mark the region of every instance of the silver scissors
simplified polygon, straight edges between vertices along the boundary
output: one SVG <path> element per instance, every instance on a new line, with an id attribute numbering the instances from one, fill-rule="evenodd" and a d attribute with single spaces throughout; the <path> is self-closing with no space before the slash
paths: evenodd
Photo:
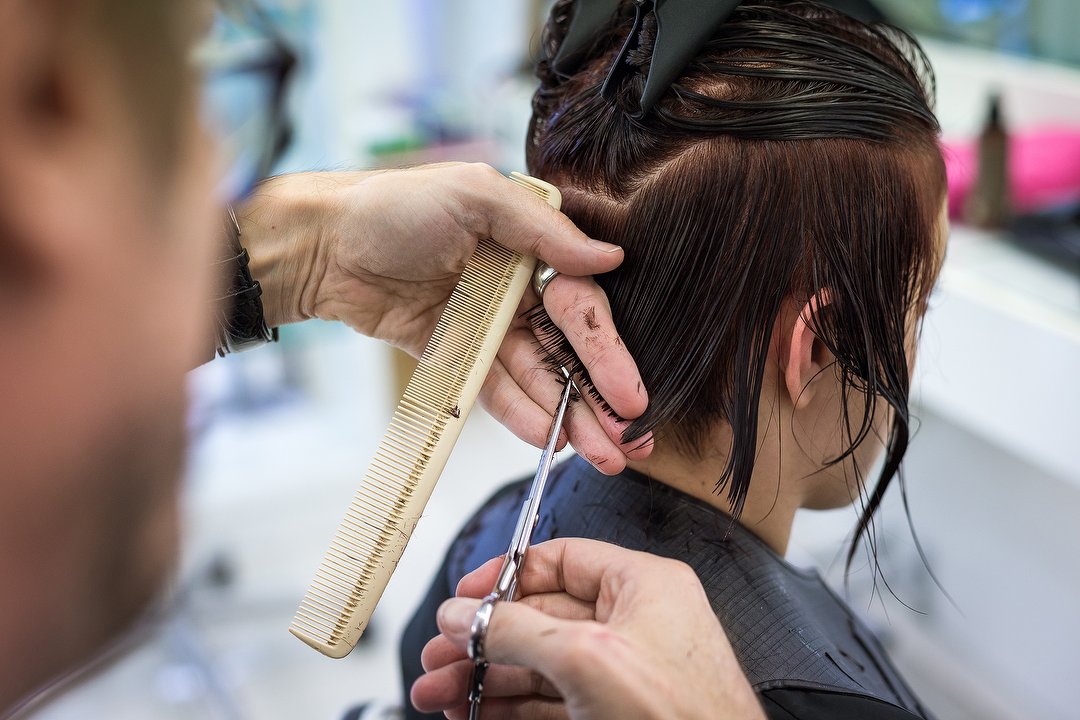
<path id="1" fill-rule="evenodd" d="M 484 643 L 495 603 L 499 601 L 509 602 L 513 600 L 534 529 L 538 521 L 540 502 L 556 451 L 556 447 L 574 385 L 573 381 L 566 369 L 561 368 L 565 383 L 557 410 L 552 422 L 550 433 L 527 497 L 523 503 L 513 536 L 493 589 L 483 600 L 477 611 L 471 626 L 470 639 L 467 649 L 469 658 L 475 662 L 468 696 L 470 720 L 478 720 L 483 689 L 484 677 L 489 666 L 484 653 Z"/>

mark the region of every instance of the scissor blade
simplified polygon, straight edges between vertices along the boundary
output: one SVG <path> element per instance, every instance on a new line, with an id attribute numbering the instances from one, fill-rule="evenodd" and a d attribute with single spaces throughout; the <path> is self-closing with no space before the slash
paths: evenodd
<path id="1" fill-rule="evenodd" d="M 538 518 L 540 502 L 556 451 L 556 447 L 562 428 L 573 387 L 573 381 L 565 371 L 566 382 L 552 424 L 548 440 L 543 452 L 527 498 L 524 502 L 511 544 L 509 553 L 515 556 L 519 564 L 527 549 Z M 506 599 L 510 600 L 513 596 L 513 588 Z"/>
<path id="2" fill-rule="evenodd" d="M 542 475 L 544 480 L 550 470 L 565 417 L 574 382 L 567 377 L 556 413 L 553 419 L 549 437 L 540 461 L 534 481 Z"/>
<path id="3" fill-rule="evenodd" d="M 573 381 L 564 368 L 563 374 L 566 381 L 544 450 L 530 489 L 528 497 L 523 503 L 514 534 L 493 591 L 495 599 L 507 602 L 514 600 L 519 573 L 522 567 L 538 517 L 540 502 L 551 466 L 573 388 Z M 488 665 L 486 661 L 477 660 L 474 665 L 468 697 L 470 720 L 478 720 L 483 689 L 483 681 Z"/>

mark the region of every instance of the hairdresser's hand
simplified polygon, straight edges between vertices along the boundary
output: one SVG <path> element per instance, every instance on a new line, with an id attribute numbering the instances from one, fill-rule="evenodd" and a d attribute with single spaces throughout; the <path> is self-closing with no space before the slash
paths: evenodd
<path id="1" fill-rule="evenodd" d="M 693 571 L 683 563 L 590 540 L 562 538 L 531 547 L 519 588 L 523 598 L 516 603 L 496 605 L 484 647 L 492 664 L 484 682 L 483 718 L 571 718 L 575 720 L 652 719 L 685 719 L 764 720 L 765 716 Z M 427 673 L 415 682 L 410 696 L 415 706 L 423 712 L 445 711 L 452 720 L 467 717 L 466 692 L 473 663 L 464 655 L 472 619 L 481 597 L 493 584 L 502 560 L 497 558 L 462 579 L 457 598 L 445 602 L 438 611 L 440 634 L 425 646 L 421 660 Z"/>
<path id="2" fill-rule="evenodd" d="M 623 418 L 633 419 L 643 413 L 648 401 L 634 361 L 622 345 L 612 321 L 605 295 L 589 276 L 612 270 L 623 261 L 621 248 L 587 239 L 566 217 L 487 166 L 475 164 L 437 164 L 405 170 L 347 173 L 313 173 L 281 176 L 261 184 L 252 199 L 239 210 L 243 242 L 251 255 L 253 275 L 261 282 L 268 323 L 274 326 L 314 317 L 343 321 L 359 332 L 384 340 L 419 357 L 478 240 L 490 237 L 505 246 L 541 258 L 564 274 L 550 283 L 543 298 L 549 314 L 573 344 L 602 395 Z M 539 446 L 545 441 L 560 389 L 557 379 L 542 367 L 531 328 L 520 316 L 512 325 L 480 397 L 483 405 L 520 438 Z M 647 456 L 650 446 L 619 445 L 623 424 L 599 411 L 590 399 L 571 408 L 566 423 L 567 435 L 580 453 L 608 474 L 622 470 L 626 459 Z M 530 288 L 522 303 L 521 312 L 540 302 Z"/>

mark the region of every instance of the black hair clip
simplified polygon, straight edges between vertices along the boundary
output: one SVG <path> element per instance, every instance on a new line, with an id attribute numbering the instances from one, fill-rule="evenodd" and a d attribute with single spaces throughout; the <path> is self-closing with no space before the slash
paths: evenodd
<path id="1" fill-rule="evenodd" d="M 628 37 L 612 65 L 601 91 L 604 99 L 611 99 L 618 85 L 631 68 L 626 62 L 627 54 L 637 48 L 642 23 L 646 15 L 652 11 L 656 21 L 656 38 L 643 92 L 633 117 L 637 119 L 647 114 L 695 56 L 742 0 L 635 0 L 636 14 L 633 26 Z M 577 0 L 567 33 L 552 63 L 553 70 L 564 76 L 575 71 L 584 59 L 597 33 L 613 17 L 621 0 Z"/>
<path id="2" fill-rule="evenodd" d="M 599 31 L 616 13 L 621 0 L 576 0 L 573 4 L 572 15 L 567 32 L 554 57 L 551 61 L 551 68 L 559 75 L 565 77 L 577 71 L 587 56 L 591 45 Z"/>

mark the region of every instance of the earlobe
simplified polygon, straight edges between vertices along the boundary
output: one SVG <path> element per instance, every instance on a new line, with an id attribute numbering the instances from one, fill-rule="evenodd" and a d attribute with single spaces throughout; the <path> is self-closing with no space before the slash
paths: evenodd
<path id="1" fill-rule="evenodd" d="M 784 370 L 786 387 L 795 410 L 805 409 L 812 401 L 815 391 L 812 382 L 822 370 L 818 345 L 820 341 L 812 328 L 815 315 L 830 302 L 828 291 L 823 289 L 814 295 L 800 310 L 794 321 L 787 350 L 787 362 Z"/>

